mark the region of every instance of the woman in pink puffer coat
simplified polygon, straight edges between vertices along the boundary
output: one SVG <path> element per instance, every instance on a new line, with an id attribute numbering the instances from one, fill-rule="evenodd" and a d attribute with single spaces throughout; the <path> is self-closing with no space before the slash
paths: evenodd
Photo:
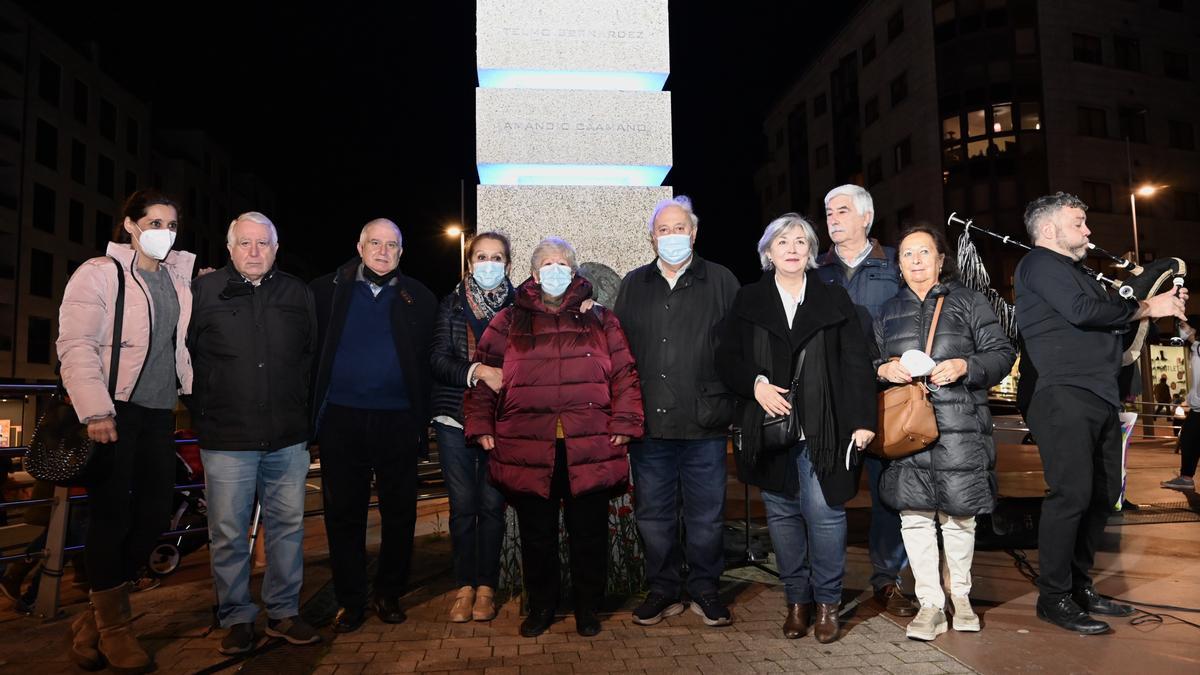
<path id="1" fill-rule="evenodd" d="M 85 549 L 92 604 L 72 622 L 72 658 L 89 670 L 106 662 L 116 670 L 139 672 L 150 667 L 151 661 L 132 632 L 128 582 L 136 577 L 169 521 L 174 482 L 174 411 L 180 394 L 190 394 L 192 381 L 191 361 L 184 343 L 191 312 L 190 284 L 195 257 L 192 253 L 171 251 L 178 225 L 178 206 L 173 200 L 148 189 L 130 195 L 106 255 L 83 263 L 68 280 L 60 309 L 57 348 L 63 384 L 80 421 L 86 424 L 89 438 L 98 443 L 88 486 L 89 524 Z M 125 280 L 120 345 L 112 345 L 120 275 Z M 116 373 L 110 373 L 113 348 L 120 349 Z"/>

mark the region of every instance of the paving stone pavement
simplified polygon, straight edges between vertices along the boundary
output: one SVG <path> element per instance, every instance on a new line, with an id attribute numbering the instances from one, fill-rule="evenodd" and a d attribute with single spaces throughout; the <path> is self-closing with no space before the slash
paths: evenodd
<path id="1" fill-rule="evenodd" d="M 338 637 L 320 663 L 316 673 L 448 672 L 511 675 L 593 673 L 762 673 L 791 672 L 921 674 L 975 672 L 930 644 L 906 640 L 903 629 L 890 621 L 865 610 L 845 623 L 842 640 L 824 646 L 810 636 L 795 640 L 783 639 L 784 598 L 781 587 L 736 584 L 727 588 L 734 596 L 735 625 L 710 629 L 691 611 L 649 627 L 632 624 L 626 611 L 604 617 L 604 631 L 590 639 L 575 634 L 573 617 L 562 618 L 545 634 L 533 640 L 517 636 L 520 619 L 515 601 L 508 603 L 498 618 L 489 623 L 446 624 L 446 618 L 455 593 L 449 591 L 432 598 L 412 610 L 407 623 L 392 627 L 370 621 L 359 633 Z"/>
<path id="2" fill-rule="evenodd" d="M 515 599 L 505 604 L 493 622 L 453 624 L 446 619 L 455 594 L 447 575 L 441 570 L 405 600 L 410 618 L 401 625 L 385 625 L 373 617 L 356 633 L 335 636 L 328 627 L 322 628 L 323 644 L 301 648 L 273 640 L 249 658 L 238 662 L 216 652 L 223 630 L 209 631 L 211 592 L 207 577 L 174 583 L 134 596 L 137 629 L 156 658 L 159 673 L 338 673 L 478 673 L 484 675 L 534 675 L 556 673 L 764 673 L 789 672 L 923 674 L 975 672 L 930 644 L 906 640 L 903 629 L 865 605 L 849 612 L 840 641 L 822 646 L 811 635 L 795 641 L 781 638 L 784 602 L 782 587 L 727 578 L 721 595 L 732 602 L 735 618 L 734 626 L 710 629 L 691 611 L 648 628 L 631 623 L 627 610 L 604 615 L 604 630 L 592 639 L 575 634 L 573 617 L 561 617 L 547 633 L 533 640 L 518 636 L 519 604 Z M 74 672 L 66 652 L 67 619 L 48 623 L 0 613 L 0 673 Z M 320 606 L 320 593 L 327 592 L 328 568 L 324 560 L 310 560 L 307 570 L 305 614 L 315 620 L 328 619 L 329 607 Z M 81 601 L 65 607 L 68 619 L 83 608 Z"/>

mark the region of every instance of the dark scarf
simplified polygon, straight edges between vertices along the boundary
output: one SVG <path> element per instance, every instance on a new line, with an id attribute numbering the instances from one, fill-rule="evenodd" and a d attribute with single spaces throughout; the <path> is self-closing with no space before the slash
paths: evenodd
<path id="1" fill-rule="evenodd" d="M 460 287 L 466 290 L 463 294 L 474 316 L 485 323 L 490 322 L 497 312 L 508 304 L 513 295 L 514 290 L 508 279 L 504 279 L 502 283 L 495 288 L 490 290 L 484 289 L 477 283 L 472 275 L 467 275 Z"/>
<path id="2" fill-rule="evenodd" d="M 841 453 L 832 403 L 833 394 L 826 365 L 825 331 L 819 331 L 805 345 L 806 352 L 800 384 L 803 402 L 801 419 L 811 462 L 818 477 L 827 477 L 838 467 Z"/>
<path id="3" fill-rule="evenodd" d="M 361 267 L 362 274 L 364 279 L 374 285 L 380 287 L 386 286 L 390 281 L 396 277 L 399 272 L 398 266 L 387 273 L 382 275 L 377 274 L 364 263 Z"/>

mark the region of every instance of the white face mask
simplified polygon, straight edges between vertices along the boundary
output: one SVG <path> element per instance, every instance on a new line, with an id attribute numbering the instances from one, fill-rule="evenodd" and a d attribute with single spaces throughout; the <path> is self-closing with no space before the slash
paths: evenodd
<path id="1" fill-rule="evenodd" d="M 142 250 L 147 256 L 161 261 L 166 257 L 171 249 L 176 238 L 176 232 L 169 229 L 158 229 L 142 230 L 139 227 L 140 233 L 138 240 Z"/>

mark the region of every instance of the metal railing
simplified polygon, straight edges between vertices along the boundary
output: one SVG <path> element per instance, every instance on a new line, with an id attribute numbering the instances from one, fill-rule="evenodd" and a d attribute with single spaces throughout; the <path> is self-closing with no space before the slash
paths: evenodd
<path id="1" fill-rule="evenodd" d="M 1150 402 L 1139 399 L 1125 404 L 1123 411 L 1138 413 L 1138 418 L 1135 424 L 1135 437 L 1144 440 L 1172 440 L 1178 437 L 1184 418 L 1174 416 L 1174 412 L 1179 404 L 1170 404 Z M 1016 394 L 1001 394 L 991 393 L 989 397 L 989 406 L 994 414 L 1019 414 L 1016 404 Z M 1161 435 L 1147 429 L 1157 430 L 1161 425 L 1168 428 L 1170 433 Z M 1169 412 L 1165 413 L 1158 412 L 1161 407 L 1169 408 Z"/>

